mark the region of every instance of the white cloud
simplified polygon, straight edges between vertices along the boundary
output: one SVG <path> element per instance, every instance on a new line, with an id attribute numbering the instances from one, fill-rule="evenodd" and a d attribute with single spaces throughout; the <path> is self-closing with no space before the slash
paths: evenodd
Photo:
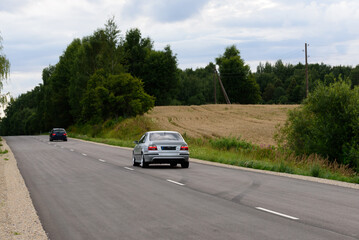
<path id="1" fill-rule="evenodd" d="M 15 93 L 26 92 L 41 82 L 41 72 L 44 66 L 57 63 L 59 57 L 74 38 L 81 38 L 91 34 L 103 25 L 113 15 L 123 35 L 131 28 L 138 27 L 144 37 L 149 36 L 155 43 L 156 49 L 160 49 L 169 44 L 178 58 L 179 66 L 183 68 L 192 67 L 202 67 L 223 53 L 228 45 L 235 44 L 240 49 L 241 55 L 254 71 L 258 63 L 268 61 L 273 62 L 281 58 L 284 62 L 297 63 L 304 60 L 303 50 L 305 41 L 309 43 L 310 62 L 322 62 L 333 65 L 357 65 L 359 57 L 359 29 L 356 25 L 359 21 L 359 0 L 328 0 L 324 1 L 314 0 L 289 1 L 285 0 L 254 0 L 250 1 L 216 0 L 173 0 L 169 1 L 161 0 L 148 1 L 142 0 L 65 0 L 61 1 L 45 0 L 1 0 L 0 5 L 0 29 L 3 40 L 4 51 L 11 62 L 11 81 L 13 85 L 8 88 Z"/>
<path id="2" fill-rule="evenodd" d="M 2 92 L 2 93 L 6 93 L 10 92 L 11 96 L 16 97 L 20 95 L 21 93 L 25 93 L 28 91 L 30 91 L 39 84 L 42 83 L 41 76 L 42 78 L 42 69 L 37 71 L 32 71 L 12 72 L 10 75 L 10 79 L 5 82 L 4 84 L 4 88 Z"/>

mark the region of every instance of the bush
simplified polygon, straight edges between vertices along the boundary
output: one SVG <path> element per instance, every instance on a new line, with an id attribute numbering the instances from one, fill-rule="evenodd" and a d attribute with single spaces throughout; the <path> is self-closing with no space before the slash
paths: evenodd
<path id="1" fill-rule="evenodd" d="M 320 82 L 316 88 L 303 103 L 301 107 L 290 112 L 286 124 L 279 130 L 279 134 L 276 139 L 279 145 L 287 147 L 299 155 L 303 154 L 308 155 L 314 153 L 318 154 L 332 162 L 336 161 L 340 164 L 348 165 L 359 172 L 359 123 L 359 87 L 351 88 L 351 82 L 340 80 L 326 86 Z"/>

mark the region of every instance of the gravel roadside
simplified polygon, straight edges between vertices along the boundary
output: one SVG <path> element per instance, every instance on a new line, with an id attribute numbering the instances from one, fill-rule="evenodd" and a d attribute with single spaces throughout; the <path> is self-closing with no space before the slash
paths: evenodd
<path id="1" fill-rule="evenodd" d="M 0 154 L 0 239 L 9 240 L 43 240 L 48 239 L 37 214 L 24 181 L 18 169 L 16 160 L 11 150 L 4 139 L 1 140 L 1 151 L 8 150 L 8 153 Z"/>

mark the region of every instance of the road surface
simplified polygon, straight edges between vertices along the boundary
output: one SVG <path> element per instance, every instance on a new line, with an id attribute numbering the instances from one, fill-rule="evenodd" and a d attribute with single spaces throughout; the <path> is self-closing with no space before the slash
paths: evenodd
<path id="1" fill-rule="evenodd" d="M 191 163 L 189 169 L 175 168 L 159 165 L 144 169 L 132 166 L 132 150 L 87 142 L 69 138 L 68 142 L 48 142 L 48 136 L 13 136 L 5 138 L 17 160 L 19 169 L 24 179 L 44 228 L 51 240 L 76 239 L 202 239 L 326 239 L 359 239 L 359 190 L 260 173 L 196 163 Z"/>

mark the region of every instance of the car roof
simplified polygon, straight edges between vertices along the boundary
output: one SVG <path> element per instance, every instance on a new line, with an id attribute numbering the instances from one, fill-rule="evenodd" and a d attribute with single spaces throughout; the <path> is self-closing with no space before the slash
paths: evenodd
<path id="1" fill-rule="evenodd" d="M 178 133 L 180 132 L 174 131 L 149 131 L 146 133 Z"/>
<path id="2" fill-rule="evenodd" d="M 63 128 L 54 128 L 51 130 L 66 130 Z"/>

